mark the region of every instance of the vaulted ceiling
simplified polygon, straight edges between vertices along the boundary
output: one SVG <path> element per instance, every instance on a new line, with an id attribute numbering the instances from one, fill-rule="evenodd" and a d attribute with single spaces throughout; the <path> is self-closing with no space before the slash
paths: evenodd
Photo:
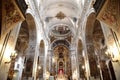
<path id="1" fill-rule="evenodd" d="M 73 33 L 75 32 L 74 29 L 75 26 L 74 25 L 75 22 L 77 22 L 77 20 L 79 17 L 82 10 L 81 11 L 81 7 L 83 4 L 84 0 L 80 1 L 82 0 L 42 0 L 40 3 L 39 10 L 40 8 L 40 13 L 42 14 L 40 14 L 43 21 L 45 22 L 46 26 L 44 26 L 46 31 L 50 31 L 53 26 L 56 26 L 61 25 L 66 26 L 66 24 L 71 31 Z"/>

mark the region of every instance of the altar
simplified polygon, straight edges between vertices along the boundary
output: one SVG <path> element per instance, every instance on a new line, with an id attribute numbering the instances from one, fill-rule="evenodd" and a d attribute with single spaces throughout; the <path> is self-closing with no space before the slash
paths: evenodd
<path id="1" fill-rule="evenodd" d="M 56 77 L 56 80 L 67 80 L 67 76 L 68 75 L 64 74 L 63 70 L 60 70 Z"/>

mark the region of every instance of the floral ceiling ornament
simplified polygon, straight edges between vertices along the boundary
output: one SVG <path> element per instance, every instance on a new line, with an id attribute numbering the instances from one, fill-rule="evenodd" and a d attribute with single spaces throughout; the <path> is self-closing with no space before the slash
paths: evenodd
<path id="1" fill-rule="evenodd" d="M 59 11 L 61 12 L 57 13 L 55 17 L 59 19 L 64 19 L 66 16 L 63 12 Z"/>

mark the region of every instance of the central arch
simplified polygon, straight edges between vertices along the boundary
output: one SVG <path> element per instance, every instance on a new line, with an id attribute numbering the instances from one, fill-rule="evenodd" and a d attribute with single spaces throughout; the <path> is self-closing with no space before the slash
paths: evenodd
<path id="1" fill-rule="evenodd" d="M 66 46 L 69 50 L 70 45 L 69 41 L 65 40 L 56 40 L 51 43 L 51 48 L 53 48 L 53 50 L 56 46 L 61 45 Z"/>

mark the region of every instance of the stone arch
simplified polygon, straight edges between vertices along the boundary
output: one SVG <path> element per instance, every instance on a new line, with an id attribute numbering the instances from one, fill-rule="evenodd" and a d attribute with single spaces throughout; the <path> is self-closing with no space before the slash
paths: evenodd
<path id="1" fill-rule="evenodd" d="M 26 21 L 29 27 L 28 26 L 29 30 L 29 34 L 30 32 L 29 37 L 30 35 L 29 40 L 30 40 L 29 43 L 31 43 L 35 45 L 36 45 L 37 41 L 37 32 L 34 18 L 33 17 L 30 13 L 27 13 L 26 16 Z"/>
<path id="2" fill-rule="evenodd" d="M 86 45 L 84 46 L 86 46 L 86 50 L 87 56 L 86 56 L 88 60 L 89 68 L 89 73 L 88 71 L 89 76 L 94 77 L 94 78 L 99 76 L 99 73 L 96 60 L 95 56 L 96 58 L 94 50 L 93 37 L 93 33 L 94 23 L 96 19 L 96 16 L 94 12 L 93 12 L 88 16 L 85 29 L 85 41 Z"/>
<path id="3" fill-rule="evenodd" d="M 36 28 L 35 21 L 33 17 L 30 13 L 27 13 L 26 16 L 26 20 L 23 21 L 19 27 L 20 28 L 15 29 L 20 31 L 19 32 L 19 33 L 17 37 L 16 36 L 17 41 L 15 47 L 16 52 L 17 50 L 18 57 L 17 55 L 18 61 L 20 57 L 23 61 L 24 59 L 24 63 L 20 62 L 22 63 L 18 66 L 20 67 L 24 65 L 27 65 L 25 66 L 25 70 L 24 72 L 26 73 L 23 73 L 25 75 L 21 76 L 21 79 L 25 77 L 32 77 L 33 73 L 33 67 L 35 54 L 36 42 L 37 39 L 36 34 Z M 22 73 L 22 72 L 17 73 L 21 75 L 22 75 Z M 16 64 L 14 63 L 13 65 L 16 65 L 17 63 Z M 25 56 L 25 60 L 24 58 Z M 29 76 L 28 74 L 29 72 Z M 17 80 L 17 77 L 16 78 Z"/>
<path id="4" fill-rule="evenodd" d="M 25 23 L 26 21 L 28 28 L 29 36 L 28 40 L 29 39 L 28 47 L 26 51 L 26 57 L 30 58 L 28 57 L 34 58 L 35 54 L 35 50 L 37 41 L 37 33 L 35 21 L 32 14 L 31 13 L 27 13 L 26 16 L 26 18 Z"/>
<path id="5" fill-rule="evenodd" d="M 28 45 L 28 46 L 25 52 L 26 61 L 25 64 L 26 64 L 24 74 L 23 72 L 24 76 L 24 77 L 21 78 L 27 77 L 26 78 L 34 76 L 35 73 L 36 75 L 35 71 L 36 72 L 36 65 L 35 61 L 38 60 L 34 57 L 38 54 L 36 54 L 37 38 L 37 33 L 35 21 L 32 15 L 33 14 L 27 13 L 26 16 L 26 20 L 25 21 L 28 27 L 28 30 L 27 30 L 29 34 L 28 42 L 29 40 Z M 34 66 L 35 68 L 33 68 Z"/>
<path id="6" fill-rule="evenodd" d="M 96 19 L 96 14 L 94 13 L 92 13 L 88 16 L 86 25 L 85 30 L 85 39 L 86 45 L 87 55 L 89 63 L 90 76 L 97 77 L 101 78 L 100 77 L 100 72 L 97 65 L 99 65 L 99 62 L 102 62 L 103 63 L 101 59 L 100 58 L 98 63 L 98 59 L 97 56 L 104 58 L 105 58 L 104 55 L 105 52 L 99 52 L 104 48 L 106 48 L 105 38 L 103 32 L 100 22 Z M 105 71 L 108 72 L 105 74 L 109 75 L 109 72 Z M 108 79 L 111 77 L 105 77 Z M 104 76 L 104 74 L 101 75 Z"/>
<path id="7" fill-rule="evenodd" d="M 101 60 L 104 58 L 103 55 L 104 54 L 106 53 L 104 52 L 101 53 L 101 51 L 104 47 L 105 45 L 106 47 L 105 40 L 102 28 L 100 22 L 97 20 L 95 20 L 93 27 L 92 37 L 93 41 L 94 50 L 96 58 L 97 57 L 101 57 L 96 59 L 97 65 L 99 65 L 101 66 L 99 67 L 103 67 L 101 65 L 100 64 L 101 62 L 104 66 L 105 69 L 105 67 L 104 60 Z M 101 70 L 102 72 L 103 70 L 103 74 L 102 75 L 101 73 L 102 77 L 101 75 L 101 78 L 104 78 L 102 76 L 103 76 L 106 76 L 104 75 L 104 69 L 103 69 L 101 69 Z M 99 72 L 98 71 L 98 75 L 100 75 L 100 71 L 100 70 L 98 70 Z M 108 75 L 110 74 L 105 73 L 107 75 Z M 99 69 L 101 68 L 99 68 L 97 68 Z M 108 77 L 107 79 L 109 79 Z M 103 48 L 102 49 L 102 47 L 103 47 Z M 106 66 L 106 68 L 107 68 L 107 67 Z M 107 70 L 106 71 L 107 73 Z"/>
<path id="8" fill-rule="evenodd" d="M 93 40 L 94 46 L 97 50 L 101 48 L 106 46 L 104 34 L 100 23 L 98 20 L 95 20 L 95 22 L 93 28 L 93 33 L 92 31 L 93 36 L 92 34 L 93 38 L 92 36 Z"/>
<path id="9" fill-rule="evenodd" d="M 112 78 L 113 80 L 117 80 L 116 79 L 113 67 L 112 61 L 108 59 L 108 56 L 107 59 L 105 53 L 107 48 L 107 44 L 105 38 L 102 28 L 102 27 L 99 21 L 97 20 L 95 20 L 93 30 L 93 36 L 92 34 L 93 38 L 93 41 L 94 47 L 96 54 L 99 58 L 99 61 L 97 65 L 100 65 L 101 70 L 102 74 L 101 73 L 101 78 L 106 79 L 108 80 Z"/>
<path id="10" fill-rule="evenodd" d="M 33 49 L 33 45 L 35 48 L 36 44 L 37 37 L 36 34 L 37 34 L 36 31 L 36 27 L 35 22 L 33 16 L 29 13 L 27 13 L 26 16 L 26 20 L 24 20 L 21 24 L 18 36 L 16 46 L 17 50 L 20 51 L 19 48 L 20 50 L 20 44 L 21 46 L 21 47 L 24 53 L 25 53 L 25 50 L 30 47 L 31 48 Z M 17 47 L 18 45 L 18 49 Z"/>
<path id="11" fill-rule="evenodd" d="M 70 46 L 71 46 L 69 41 L 67 40 L 60 39 L 62 40 L 57 39 L 55 40 L 51 43 L 51 47 L 53 50 L 56 46 L 60 45 L 67 46 L 65 47 L 70 48 Z"/>
<path id="12" fill-rule="evenodd" d="M 23 21 L 21 24 L 18 36 L 15 48 L 16 51 L 17 49 L 17 52 L 23 54 L 24 55 L 25 54 L 25 50 L 28 48 L 29 38 L 29 34 L 28 25 L 26 21 Z"/>

